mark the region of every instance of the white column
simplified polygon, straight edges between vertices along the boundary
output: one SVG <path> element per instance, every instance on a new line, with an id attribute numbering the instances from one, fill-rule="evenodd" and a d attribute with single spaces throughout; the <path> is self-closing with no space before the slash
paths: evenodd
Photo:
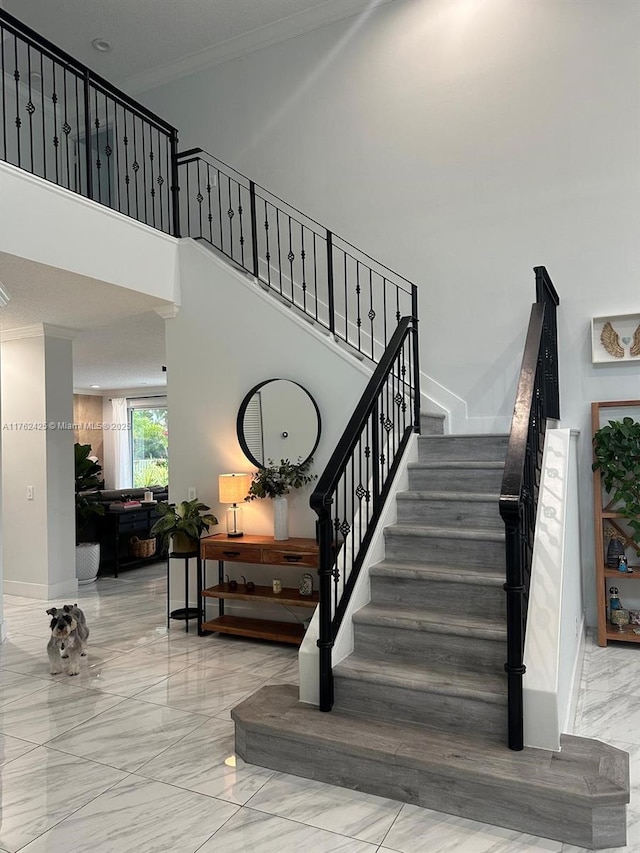
<path id="1" fill-rule="evenodd" d="M 74 504 L 72 331 L 44 324 L 43 323 L 2 333 L 2 420 L 3 466 L 2 496 L 4 533 L 3 548 L 4 570 L 4 592 L 46 600 L 55 600 L 73 596 L 77 589 L 75 574 L 75 509 Z"/>

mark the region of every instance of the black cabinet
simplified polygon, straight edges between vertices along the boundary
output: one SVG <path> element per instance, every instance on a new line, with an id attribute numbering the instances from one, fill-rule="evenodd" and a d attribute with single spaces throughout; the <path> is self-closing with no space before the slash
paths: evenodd
<path id="1" fill-rule="evenodd" d="M 158 520 L 159 515 L 155 506 L 143 507 L 137 509 L 117 511 L 108 510 L 99 520 L 101 553 L 100 568 L 107 571 L 113 570 L 114 577 L 118 577 L 119 569 L 162 559 L 160 552 L 161 542 L 157 538 L 155 553 L 147 557 L 137 557 L 132 555 L 131 539 L 136 537 L 142 541 L 151 538 L 149 532 L 154 523 Z"/>

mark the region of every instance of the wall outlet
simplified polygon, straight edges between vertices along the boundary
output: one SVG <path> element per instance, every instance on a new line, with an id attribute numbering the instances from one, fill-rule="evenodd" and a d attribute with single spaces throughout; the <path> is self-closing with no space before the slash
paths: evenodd
<path id="1" fill-rule="evenodd" d="M 34 500 L 34 487 L 32 486 L 27 486 L 27 500 L 32 501 Z"/>
<path id="2" fill-rule="evenodd" d="M 196 487 L 190 486 L 187 490 L 187 500 L 195 500 L 196 498 Z"/>

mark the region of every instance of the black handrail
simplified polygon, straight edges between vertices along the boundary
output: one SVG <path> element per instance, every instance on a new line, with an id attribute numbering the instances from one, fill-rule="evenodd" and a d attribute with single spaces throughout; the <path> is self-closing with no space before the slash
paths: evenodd
<path id="1" fill-rule="evenodd" d="M 164 232 L 179 236 L 177 172 L 174 167 L 178 133 L 173 126 L 7 12 L 0 8 L 0 90 L 3 120 L 0 159 L 134 218 Z"/>
<path id="2" fill-rule="evenodd" d="M 379 360 L 401 316 L 412 313 L 412 283 L 276 195 L 202 149 L 194 148 L 177 154 L 178 166 L 181 173 L 181 219 L 189 236 L 205 240 L 239 266 L 251 273 L 282 299 L 299 309 L 316 323 L 372 361 Z"/>
<path id="3" fill-rule="evenodd" d="M 320 710 L 329 712 L 333 705 L 332 648 L 397 469 L 412 432 L 419 432 L 420 414 L 419 366 L 417 360 L 417 314 L 402 317 L 391 339 L 310 498 L 310 505 L 318 517 L 317 527 L 319 544 L 319 654 Z M 417 308 L 417 295 L 414 289 L 414 307 Z"/>
<path id="4" fill-rule="evenodd" d="M 559 407 L 556 309 L 560 299 L 545 268 L 535 267 L 537 301 L 532 307 L 518 384 L 499 503 L 500 513 L 505 523 L 506 539 L 506 566 L 507 648 L 508 734 L 509 748 L 520 751 L 524 745 L 522 678 L 524 671 L 524 646 L 538 494 L 547 421 L 559 418 Z"/>

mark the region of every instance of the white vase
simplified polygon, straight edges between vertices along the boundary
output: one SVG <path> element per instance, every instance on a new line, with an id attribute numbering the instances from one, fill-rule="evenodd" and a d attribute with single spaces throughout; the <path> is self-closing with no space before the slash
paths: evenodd
<path id="1" fill-rule="evenodd" d="M 99 543 L 81 543 L 76 545 L 76 576 L 79 585 L 89 584 L 96 581 L 99 569 L 100 559 L 100 547 Z"/>
<path id="2" fill-rule="evenodd" d="M 280 495 L 272 499 L 273 509 L 274 531 L 274 540 L 285 540 L 289 538 L 288 529 L 288 501 L 286 495 Z"/>

